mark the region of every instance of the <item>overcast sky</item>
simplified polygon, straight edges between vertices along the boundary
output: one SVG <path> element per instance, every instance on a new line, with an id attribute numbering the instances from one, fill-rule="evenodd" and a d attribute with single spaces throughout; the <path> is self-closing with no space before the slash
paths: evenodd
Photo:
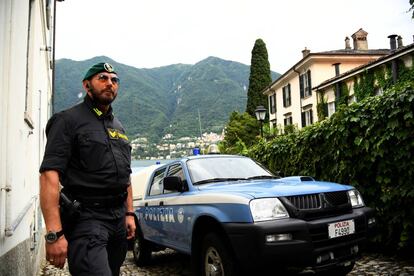
<path id="1" fill-rule="evenodd" d="M 210 56 L 240 62 L 250 66 L 251 51 L 257 38 L 261 38 L 266 44 L 271 70 L 282 74 L 302 58 L 301 51 L 306 47 L 314 52 L 342 49 L 345 47 L 344 37 L 349 37 L 361 27 L 368 32 L 368 45 L 369 49 L 389 48 L 388 34 L 397 34 L 402 36 L 404 45 L 413 43 L 414 21 L 411 17 L 409 0 L 228 0 L 67 0 L 57 3 L 56 59 L 67 58 L 78 60 L 83 60 L 102 55 L 108 56 L 118 62 L 140 68 L 153 68 L 177 63 L 194 64 Z"/>

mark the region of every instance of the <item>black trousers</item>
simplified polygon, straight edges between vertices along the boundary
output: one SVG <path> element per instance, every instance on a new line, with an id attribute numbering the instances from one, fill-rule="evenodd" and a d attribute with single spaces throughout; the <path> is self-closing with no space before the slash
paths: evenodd
<path id="1" fill-rule="evenodd" d="M 90 218 L 81 216 L 74 224 L 65 226 L 65 236 L 68 241 L 68 261 L 70 273 L 74 276 L 98 275 L 101 276 L 118 276 L 127 252 L 127 246 L 125 218 L 106 220 Z"/>

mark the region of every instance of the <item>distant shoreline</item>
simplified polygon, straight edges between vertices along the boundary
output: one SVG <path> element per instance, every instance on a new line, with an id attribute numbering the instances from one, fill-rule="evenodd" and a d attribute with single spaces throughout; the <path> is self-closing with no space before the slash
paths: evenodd
<path id="1" fill-rule="evenodd" d="M 138 171 L 143 168 L 146 167 L 157 164 L 158 161 L 161 164 L 167 163 L 175 160 L 173 159 L 166 159 L 160 160 L 156 159 L 158 160 L 132 160 L 131 163 L 131 167 L 133 171 L 134 172 Z"/>

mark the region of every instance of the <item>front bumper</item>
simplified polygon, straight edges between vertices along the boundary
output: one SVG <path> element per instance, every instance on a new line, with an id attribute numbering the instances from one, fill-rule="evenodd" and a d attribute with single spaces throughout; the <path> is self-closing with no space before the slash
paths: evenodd
<path id="1" fill-rule="evenodd" d="M 368 224 L 368 221 L 374 217 L 374 213 L 372 209 L 364 206 L 363 208 L 353 209 L 351 213 L 332 217 L 308 221 L 292 218 L 250 224 L 236 223 L 228 223 L 224 224 L 224 228 L 229 238 L 235 254 L 239 262 L 247 267 L 257 266 L 258 265 L 265 266 L 269 264 L 290 267 L 310 267 L 316 270 L 320 269 L 324 269 L 351 261 L 355 260 L 373 228 L 375 223 Z M 355 223 L 355 233 L 345 236 L 330 239 L 328 235 L 328 224 L 353 219 Z M 290 234 L 293 239 L 286 241 L 266 242 L 266 235 L 273 235 L 276 234 Z"/>

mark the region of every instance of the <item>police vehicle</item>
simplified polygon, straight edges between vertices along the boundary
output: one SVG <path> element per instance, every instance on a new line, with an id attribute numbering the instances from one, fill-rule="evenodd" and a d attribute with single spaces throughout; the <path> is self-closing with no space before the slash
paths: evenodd
<path id="1" fill-rule="evenodd" d="M 138 266 L 147 265 L 153 251 L 168 248 L 190 255 L 193 271 L 196 275 L 238 275 L 251 269 L 257 270 L 278 271 L 283 268 L 321 272 L 333 275 L 344 275 L 351 271 L 369 233 L 375 224 L 373 210 L 365 206 L 360 193 L 351 186 L 319 181 L 307 176 L 298 176 L 281 178 L 276 176 L 252 159 L 241 156 L 215 154 L 191 156 L 162 165 L 153 166 L 132 176 L 137 231 L 133 246 L 134 259 Z"/>

